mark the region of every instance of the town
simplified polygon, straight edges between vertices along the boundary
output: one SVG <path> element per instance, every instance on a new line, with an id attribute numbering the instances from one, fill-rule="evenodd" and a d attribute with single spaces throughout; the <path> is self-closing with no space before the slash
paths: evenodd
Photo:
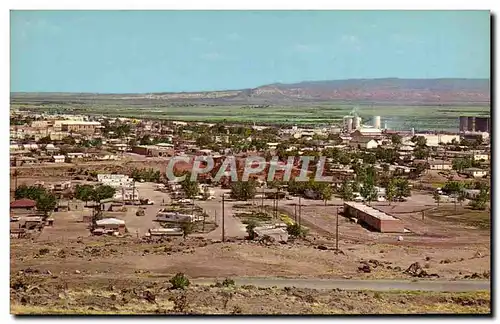
<path id="1" fill-rule="evenodd" d="M 269 126 L 152 120 L 36 113 L 20 110 L 11 112 L 11 234 L 14 256 L 34 245 L 49 244 L 55 256 L 72 254 L 70 246 L 79 242 L 92 245 L 110 235 L 119 241 L 103 241 L 119 246 L 162 244 L 166 239 L 173 246 L 168 249 L 185 253 L 187 239 L 191 253 L 207 255 L 208 251 L 195 251 L 192 244 L 234 246 L 235 252 L 242 247 L 240 242 L 266 247 L 268 258 L 288 246 L 298 250 L 314 263 L 319 261 L 315 251 L 331 250 L 343 260 L 339 270 L 344 278 L 374 278 L 390 271 L 389 278 L 489 278 L 490 170 L 489 117 L 460 117 L 456 134 L 381 129 L 381 116 L 370 117 L 365 124 L 359 116 L 346 116 L 341 124 L 325 128 L 286 128 Z M 266 159 L 265 170 L 247 176 L 248 182 L 225 174 L 215 181 L 216 173 L 226 157 L 234 158 L 237 175 L 244 173 L 245 159 L 252 156 Z M 254 262 L 243 258 L 242 262 L 252 262 L 246 267 L 240 265 L 235 269 L 221 268 L 212 275 L 247 275 L 260 273 Z M 276 276 L 299 272 L 298 256 L 286 255 L 286 266 L 272 266 L 270 272 Z M 200 157 L 209 158 L 216 166 L 192 179 L 193 160 Z M 312 176 L 306 181 L 299 181 L 300 173 L 313 174 L 323 159 L 322 173 L 334 180 L 320 183 Z M 82 260 L 74 264 L 78 273 L 99 268 L 99 256 L 93 256 L 87 263 Z M 201 268 L 197 261 L 188 261 L 194 263 L 182 271 L 193 276 L 210 276 L 213 270 Z M 167 164 L 177 157 L 183 157 L 172 167 L 176 176 L 184 175 L 183 182 L 167 178 Z M 308 170 L 301 171 L 301 157 L 312 157 Z M 319 274 L 329 261 L 321 260 L 311 272 Z M 12 265 L 16 269 L 22 269 L 27 256 Z M 53 263 L 51 273 L 58 273 L 60 265 Z M 143 271 L 143 264 L 134 263 L 133 267 Z M 265 173 L 274 165 L 273 175 Z M 357 261 L 359 266 L 348 266 Z"/>
<path id="2" fill-rule="evenodd" d="M 10 313 L 14 315 L 308 315 L 445 314 L 492 315 L 492 210 L 493 146 L 490 56 L 491 11 L 470 11 L 246 10 L 11 10 L 10 15 L 9 190 Z"/>

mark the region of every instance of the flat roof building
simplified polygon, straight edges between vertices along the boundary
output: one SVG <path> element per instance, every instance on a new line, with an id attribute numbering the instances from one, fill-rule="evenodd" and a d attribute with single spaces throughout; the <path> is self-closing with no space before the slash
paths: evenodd
<path id="1" fill-rule="evenodd" d="M 344 202 L 344 214 L 355 218 L 369 226 L 374 229 L 380 232 L 400 233 L 404 233 L 404 228 L 403 224 L 400 219 L 398 219 L 381 211 L 374 208 L 361 203 L 353 202 Z"/>

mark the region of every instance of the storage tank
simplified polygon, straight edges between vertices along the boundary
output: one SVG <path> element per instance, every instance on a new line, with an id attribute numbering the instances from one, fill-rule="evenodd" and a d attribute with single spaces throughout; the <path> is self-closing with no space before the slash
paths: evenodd
<path id="1" fill-rule="evenodd" d="M 460 116 L 459 121 L 459 131 L 462 132 L 466 132 L 468 129 L 468 117 L 466 116 Z"/>
<path id="2" fill-rule="evenodd" d="M 373 127 L 377 129 L 380 129 L 381 127 L 381 117 L 379 116 L 374 116 L 373 119 Z"/>
<path id="3" fill-rule="evenodd" d="M 351 132 L 353 128 L 353 117 L 351 116 L 345 116 L 343 120 L 344 124 L 344 128 L 347 132 Z"/>
<path id="4" fill-rule="evenodd" d="M 468 117 L 467 120 L 468 118 L 467 125 L 467 130 L 471 132 L 474 132 L 475 130 L 475 117 Z"/>
<path id="5" fill-rule="evenodd" d="M 475 120 L 475 131 L 482 132 L 488 132 L 490 131 L 489 126 L 489 117 L 476 117 Z"/>
<path id="6" fill-rule="evenodd" d="M 355 130 L 359 129 L 361 126 L 361 117 L 357 116 L 356 115 L 353 119 L 353 123 L 352 128 Z"/>

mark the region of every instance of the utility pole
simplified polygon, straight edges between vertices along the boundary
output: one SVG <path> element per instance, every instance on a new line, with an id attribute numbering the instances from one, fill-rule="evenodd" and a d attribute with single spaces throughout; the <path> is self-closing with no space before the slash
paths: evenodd
<path id="1" fill-rule="evenodd" d="M 135 204 L 135 179 L 133 182 L 133 187 L 132 198 L 132 202 L 134 206 Z"/>
<path id="2" fill-rule="evenodd" d="M 278 187 L 276 197 L 276 218 L 278 221 L 279 217 L 279 213 L 278 209 L 279 201 L 279 194 L 280 190 Z"/>
<path id="3" fill-rule="evenodd" d="M 295 204 L 294 209 L 294 219 L 296 223 L 297 221 L 297 204 Z"/>
<path id="4" fill-rule="evenodd" d="M 224 227 L 225 223 L 225 218 L 224 201 L 224 194 L 222 194 L 222 242 L 225 242 L 225 225 Z"/>
<path id="5" fill-rule="evenodd" d="M 13 176 L 14 174 L 15 184 L 15 190 L 17 190 L 18 182 L 18 173 L 17 168 L 15 171 L 14 169 L 14 173 Z M 17 158 L 15 158 L 15 166 L 17 166 Z"/>
<path id="6" fill-rule="evenodd" d="M 264 212 L 264 197 L 265 193 L 264 192 L 264 188 L 262 188 L 261 197 L 261 212 Z"/>
<path id="7" fill-rule="evenodd" d="M 336 249 L 338 252 L 339 248 L 339 230 L 338 232 L 339 224 L 339 209 L 337 206 L 336 211 Z"/>
<path id="8" fill-rule="evenodd" d="M 298 224 L 301 225 L 301 197 L 299 194 L 299 211 Z"/>

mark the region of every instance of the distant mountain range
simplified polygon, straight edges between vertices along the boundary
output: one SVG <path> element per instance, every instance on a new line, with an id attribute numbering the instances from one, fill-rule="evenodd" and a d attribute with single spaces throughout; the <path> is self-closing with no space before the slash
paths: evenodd
<path id="1" fill-rule="evenodd" d="M 270 84 L 251 89 L 216 91 L 168 93 L 132 94 L 48 93 L 12 93 L 11 98 L 15 101 L 26 99 L 35 101 L 51 99 L 56 101 L 77 100 L 111 100 L 116 99 L 137 101 L 148 100 L 161 100 L 175 102 L 194 102 L 248 104 L 280 104 L 304 102 L 325 102 L 329 101 L 380 104 L 475 104 L 486 105 L 490 103 L 490 79 L 409 79 L 385 78 L 383 79 L 357 79 L 322 81 L 309 81 L 292 84 Z"/>

